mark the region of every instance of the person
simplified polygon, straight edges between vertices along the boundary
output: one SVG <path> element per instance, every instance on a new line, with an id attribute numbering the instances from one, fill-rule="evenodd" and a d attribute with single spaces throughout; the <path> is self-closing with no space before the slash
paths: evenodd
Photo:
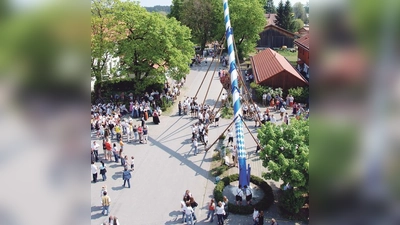
<path id="1" fill-rule="evenodd" d="M 214 199 L 211 199 L 209 204 L 207 217 L 206 220 L 210 218 L 210 221 L 208 222 L 212 223 L 213 221 L 215 210 L 215 204 Z"/>
<path id="2" fill-rule="evenodd" d="M 196 156 L 198 152 L 198 145 L 197 138 L 193 138 L 192 141 L 193 142 L 194 154 Z"/>
<path id="3" fill-rule="evenodd" d="M 264 213 L 262 210 L 259 212 L 258 219 L 258 225 L 263 225 L 264 223 Z"/>
<path id="4" fill-rule="evenodd" d="M 131 156 L 131 171 L 135 170 L 134 169 L 134 156 Z"/>
<path id="5" fill-rule="evenodd" d="M 153 123 L 155 124 L 159 124 L 160 123 L 159 116 L 156 110 L 153 112 Z"/>
<path id="6" fill-rule="evenodd" d="M 101 200 L 101 204 L 102 204 L 102 200 L 103 194 L 106 190 L 107 193 L 107 186 L 105 185 L 103 185 L 101 189 L 100 196 Z"/>
<path id="7" fill-rule="evenodd" d="M 287 111 L 285 109 L 282 105 L 280 108 L 280 114 L 281 118 L 280 119 L 282 120 L 285 112 Z"/>
<path id="8" fill-rule="evenodd" d="M 95 157 L 95 161 L 98 162 L 98 151 L 99 145 L 95 142 L 97 141 L 93 141 L 93 143 L 91 147 L 93 151 Z"/>
<path id="9" fill-rule="evenodd" d="M 124 141 L 123 143 L 122 137 L 119 142 L 120 148 L 122 150 L 124 146 Z"/>
<path id="10" fill-rule="evenodd" d="M 193 211 L 192 215 L 193 219 L 193 221 L 197 221 L 197 219 L 195 213 L 195 209 L 198 205 L 198 203 L 194 200 L 193 196 L 191 196 L 189 201 L 190 203 L 191 208 L 192 206 Z"/>
<path id="11" fill-rule="evenodd" d="M 271 225 L 278 225 L 278 224 L 274 218 L 272 218 L 271 221 Z"/>
<path id="12" fill-rule="evenodd" d="M 131 175 L 130 171 L 127 170 L 127 168 L 124 168 L 123 176 L 122 177 L 124 181 L 123 186 L 124 188 L 126 184 L 127 181 L 128 185 L 128 188 L 130 188 L 130 181 Z"/>
<path id="13" fill-rule="evenodd" d="M 229 128 L 228 131 L 228 146 L 229 144 L 229 143 L 233 143 L 233 133 Z"/>
<path id="14" fill-rule="evenodd" d="M 194 211 L 190 204 L 190 201 L 186 201 L 185 205 L 186 203 L 185 213 L 186 219 L 188 223 L 188 224 L 193 225 L 193 216 L 192 216 L 194 212 Z"/>
<path id="15" fill-rule="evenodd" d="M 138 130 L 137 125 L 134 125 L 133 128 L 132 128 L 135 140 L 137 143 L 138 137 Z"/>
<path id="16" fill-rule="evenodd" d="M 109 140 L 107 140 L 105 144 L 106 149 L 106 153 L 107 153 L 105 158 L 107 159 L 105 160 L 111 161 L 112 151 L 112 149 L 111 144 Z"/>
<path id="17" fill-rule="evenodd" d="M 105 181 L 107 179 L 106 172 L 107 172 L 106 167 L 103 161 L 100 161 L 102 165 L 99 167 L 100 171 L 100 173 L 102 176 L 103 181 Z"/>
<path id="18" fill-rule="evenodd" d="M 191 190 L 186 190 L 184 195 L 183 198 L 184 203 L 185 202 L 190 201 L 190 197 L 192 197 L 192 195 L 190 191 Z"/>
<path id="19" fill-rule="evenodd" d="M 98 169 L 96 165 L 95 166 L 94 161 L 92 161 L 91 164 L 91 170 L 93 179 L 93 183 L 96 183 L 97 181 L 97 169 Z"/>
<path id="20" fill-rule="evenodd" d="M 143 128 L 144 127 L 140 126 L 138 128 L 138 133 L 139 137 L 138 142 L 141 143 L 142 143 L 143 135 Z"/>
<path id="21" fill-rule="evenodd" d="M 265 92 L 262 96 L 263 107 L 264 106 L 266 106 L 267 100 L 267 95 Z"/>
<path id="22" fill-rule="evenodd" d="M 257 225 L 258 223 L 258 218 L 259 212 L 254 206 L 253 217 L 253 223 L 254 221 L 253 225 Z"/>
<path id="23" fill-rule="evenodd" d="M 185 221 L 186 209 L 186 205 L 185 201 L 181 201 L 181 205 L 182 219 L 182 223 L 183 223 L 187 222 Z"/>
<path id="24" fill-rule="evenodd" d="M 226 214 L 223 206 L 221 201 L 219 201 L 217 206 L 216 208 L 216 212 L 218 221 L 218 225 L 222 225 L 224 224 L 223 217 Z"/>
<path id="25" fill-rule="evenodd" d="M 248 205 L 252 204 L 251 203 L 252 195 L 252 191 L 251 193 L 250 186 L 249 188 L 246 184 L 244 187 L 246 195 L 246 200 Z"/>
<path id="26" fill-rule="evenodd" d="M 236 200 L 236 204 L 239 205 L 241 205 L 243 192 L 241 188 L 243 187 L 240 185 L 239 185 L 237 190 L 236 193 L 236 197 L 235 195 Z"/>
<path id="27" fill-rule="evenodd" d="M 113 147 L 112 151 L 114 156 L 115 162 L 119 163 L 118 162 L 118 153 L 116 145 L 116 143 L 113 143 Z"/>
<path id="28" fill-rule="evenodd" d="M 178 106 L 178 111 L 180 117 L 181 115 L 182 109 L 182 105 L 181 101 L 179 101 Z"/>
<path id="29" fill-rule="evenodd" d="M 205 132 L 203 137 L 204 143 L 204 149 L 206 149 L 207 151 L 208 139 L 208 132 Z"/>
<path id="30" fill-rule="evenodd" d="M 287 112 L 286 111 L 284 118 L 284 123 L 288 125 L 289 124 L 289 120 L 290 120 Z"/>
<path id="31" fill-rule="evenodd" d="M 103 138 L 103 155 L 104 153 L 103 159 L 106 160 L 107 160 L 107 150 L 106 146 L 107 140 L 106 142 L 107 138 Z"/>
<path id="32" fill-rule="evenodd" d="M 222 206 L 223 206 L 225 212 L 225 216 L 224 214 L 223 219 L 227 219 L 229 215 L 229 211 L 228 206 L 229 201 L 227 197 L 225 196 L 223 196 Z"/>
<path id="33" fill-rule="evenodd" d="M 110 215 L 109 218 L 109 224 L 112 225 L 120 225 L 117 217 L 115 216 Z"/>
<path id="34" fill-rule="evenodd" d="M 237 149 L 236 144 L 233 148 L 232 144 L 230 149 L 231 149 L 232 158 L 233 162 L 233 166 L 236 167 L 237 165 Z"/>
<path id="35" fill-rule="evenodd" d="M 143 144 L 147 144 L 148 138 L 148 127 L 146 124 L 143 128 Z"/>
<path id="36" fill-rule="evenodd" d="M 120 149 L 119 153 L 119 157 L 121 160 L 121 166 L 125 166 L 126 164 L 126 159 L 123 154 L 123 149 Z"/>
<path id="37" fill-rule="evenodd" d="M 103 192 L 102 203 L 103 208 L 102 213 L 104 215 L 108 215 L 109 209 L 109 208 L 111 201 L 110 197 L 107 195 L 107 191 L 105 191 Z"/>
<path id="38" fill-rule="evenodd" d="M 215 120 L 214 118 L 215 123 L 215 127 L 219 126 L 219 122 L 220 114 L 218 111 L 216 115 L 215 116 Z"/>

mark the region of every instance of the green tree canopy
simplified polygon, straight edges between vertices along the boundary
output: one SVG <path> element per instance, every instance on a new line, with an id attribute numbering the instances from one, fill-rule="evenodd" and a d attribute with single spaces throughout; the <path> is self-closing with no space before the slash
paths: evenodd
<path id="1" fill-rule="evenodd" d="M 303 3 L 298 2 L 293 5 L 294 18 L 296 19 L 300 19 L 304 22 L 306 22 L 307 18 L 305 9 L 302 4 Z"/>
<path id="2" fill-rule="evenodd" d="M 181 20 L 182 24 L 190 28 L 193 39 L 194 42 L 200 44 L 203 51 L 207 42 L 212 40 L 212 36 L 216 35 L 215 34 L 216 22 L 216 15 L 213 10 L 215 7 L 216 1 L 202 0 L 184 0 L 181 13 L 180 12 Z"/>
<path id="3" fill-rule="evenodd" d="M 131 77 L 137 81 L 138 86 L 137 88 L 142 89 L 149 85 L 165 81 L 165 73 L 167 69 L 171 69 L 175 71 L 171 76 L 175 79 L 180 79 L 190 71 L 188 65 L 191 61 L 191 58 L 194 54 L 193 44 L 190 40 L 190 31 L 187 27 L 181 26 L 179 22 L 174 18 L 169 19 L 158 13 L 150 13 L 136 3 L 130 2 L 121 2 L 115 12 L 115 18 L 119 23 L 119 33 L 123 34 L 124 38 L 119 41 L 117 46 L 118 50 L 116 55 L 120 57 L 122 74 Z"/>
<path id="4" fill-rule="evenodd" d="M 270 13 L 274 14 L 275 12 L 276 14 L 276 8 L 275 8 L 273 0 L 266 0 L 266 2 L 264 6 L 265 13 L 269 14 Z"/>
<path id="5" fill-rule="evenodd" d="M 181 21 L 181 17 L 183 2 L 183 0 L 172 0 L 172 5 L 170 7 L 170 12 L 167 17 L 169 18 L 173 18 L 172 17 L 179 21 Z"/>
<path id="6" fill-rule="evenodd" d="M 283 124 L 281 125 L 276 125 L 271 123 L 267 123 L 258 130 L 258 138 L 263 149 L 259 155 L 263 162 L 263 166 L 268 168 L 269 172 L 262 175 L 266 179 L 271 179 L 276 181 L 283 180 L 282 188 L 288 183 L 292 188 L 291 190 L 296 198 L 302 198 L 303 194 L 308 194 L 309 190 L 309 120 L 292 120 L 290 125 Z"/>
<path id="7" fill-rule="evenodd" d="M 238 53 L 239 59 L 241 59 L 255 49 L 257 42 L 260 38 L 259 33 L 262 32 L 266 24 L 266 19 L 265 19 L 263 6 L 259 0 L 237 0 L 229 2 L 229 6 L 231 25 L 233 27 L 233 31 Z M 225 34 L 225 25 L 223 11 L 223 5 L 224 4 L 220 3 L 217 13 L 219 13 L 218 17 L 219 21 L 218 23 L 219 29 L 218 27 L 219 34 Z"/>
<path id="8" fill-rule="evenodd" d="M 304 22 L 300 19 L 295 19 L 293 22 L 293 27 L 295 28 L 292 28 L 296 31 L 297 31 L 301 28 L 304 27 Z"/>
<path id="9" fill-rule="evenodd" d="M 277 10 L 276 20 L 275 21 L 276 25 L 280 27 L 289 31 L 293 32 L 295 31 L 294 28 L 293 20 L 294 16 L 292 12 L 292 8 L 289 0 L 286 1 L 284 6 L 282 0 L 279 3 Z"/>
<path id="10" fill-rule="evenodd" d="M 92 0 L 91 3 L 91 76 L 96 77 L 96 82 L 102 82 L 102 76 L 105 72 L 106 66 L 107 61 L 111 58 L 114 51 L 116 43 L 120 37 L 117 31 L 117 27 L 118 25 L 114 19 L 113 10 L 118 1 L 102 0 Z M 95 89 L 96 96 L 100 96 L 99 90 L 101 86 L 99 86 L 99 89 Z"/>

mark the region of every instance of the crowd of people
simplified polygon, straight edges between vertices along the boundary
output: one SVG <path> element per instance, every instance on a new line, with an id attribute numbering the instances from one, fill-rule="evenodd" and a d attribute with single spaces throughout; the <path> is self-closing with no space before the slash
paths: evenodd
<path id="1" fill-rule="evenodd" d="M 224 196 L 223 201 L 219 201 L 216 205 L 214 198 L 211 198 L 207 206 L 208 210 L 206 220 L 211 223 L 214 221 L 214 217 L 217 216 L 218 225 L 224 225 L 224 220 L 228 218 L 229 213 L 228 208 L 228 197 Z M 182 223 L 185 223 L 189 225 L 193 225 L 197 220 L 195 210 L 197 206 L 198 208 L 198 204 L 195 200 L 190 190 L 186 190 L 183 196 L 183 200 L 181 201 Z"/>

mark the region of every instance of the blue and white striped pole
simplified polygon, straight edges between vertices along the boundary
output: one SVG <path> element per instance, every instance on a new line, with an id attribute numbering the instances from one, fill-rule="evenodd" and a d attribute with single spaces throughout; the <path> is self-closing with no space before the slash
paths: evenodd
<path id="1" fill-rule="evenodd" d="M 238 74 L 236 69 L 234 44 L 233 41 L 233 32 L 230 21 L 229 14 L 228 0 L 223 0 L 224 14 L 225 21 L 226 27 L 226 37 L 228 49 L 229 59 L 229 68 L 231 83 L 232 90 L 231 91 L 233 98 L 234 118 L 237 118 L 235 122 L 235 126 L 237 149 L 238 160 L 239 174 L 239 183 L 242 187 L 245 185 L 249 186 L 249 181 L 247 172 L 246 167 L 246 153 L 244 139 L 244 135 L 241 117 L 242 114 L 239 94 L 240 92 L 238 85 Z"/>

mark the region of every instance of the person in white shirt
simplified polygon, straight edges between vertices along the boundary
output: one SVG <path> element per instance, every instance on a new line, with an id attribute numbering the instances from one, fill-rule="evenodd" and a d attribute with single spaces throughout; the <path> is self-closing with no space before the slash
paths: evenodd
<path id="1" fill-rule="evenodd" d="M 253 217 L 254 224 L 258 224 L 258 218 L 259 212 L 254 206 Z"/>
<path id="2" fill-rule="evenodd" d="M 193 225 L 193 213 L 194 211 L 190 204 L 190 201 L 188 201 L 184 204 L 186 204 L 185 213 L 186 219 L 188 223 L 187 224 Z"/>
<path id="3" fill-rule="evenodd" d="M 198 145 L 197 138 L 194 138 L 193 141 L 194 155 L 196 156 L 198 152 Z"/>
<path id="4" fill-rule="evenodd" d="M 280 114 L 281 118 L 280 119 L 282 120 L 285 112 L 287 111 L 285 109 L 282 105 L 280 109 Z"/>
<path id="5" fill-rule="evenodd" d="M 185 223 L 186 222 L 185 218 L 186 212 L 186 205 L 185 201 L 181 201 L 181 205 L 182 219 L 182 223 Z"/>
<path id="6" fill-rule="evenodd" d="M 216 208 L 216 212 L 218 220 L 218 225 L 223 225 L 224 223 L 223 217 L 226 213 L 223 206 L 221 201 L 219 201 Z"/>
<path id="7" fill-rule="evenodd" d="M 233 133 L 229 128 L 228 130 L 228 145 L 231 143 L 233 143 Z"/>
<path id="8" fill-rule="evenodd" d="M 276 120 L 273 114 L 272 114 L 270 118 L 270 122 L 274 124 L 276 123 Z"/>
<path id="9" fill-rule="evenodd" d="M 204 149 L 207 149 L 208 141 L 208 134 L 206 131 L 204 134 Z"/>
<path id="10" fill-rule="evenodd" d="M 95 166 L 94 161 L 92 161 L 91 164 L 91 171 L 93 179 L 93 183 L 96 183 L 97 181 L 97 173 L 98 169 L 96 165 Z"/>
<path id="11" fill-rule="evenodd" d="M 249 188 L 246 184 L 244 187 L 245 191 L 247 204 L 250 205 L 251 203 L 252 195 L 252 191 L 250 190 L 250 186 Z"/>
<path id="12" fill-rule="evenodd" d="M 95 141 L 94 140 L 91 146 L 92 149 L 94 153 L 95 157 L 95 161 L 98 162 L 98 152 L 99 144 L 95 143 L 97 142 Z"/>
<path id="13" fill-rule="evenodd" d="M 264 106 L 266 106 L 267 102 L 267 95 L 265 92 L 262 96 L 262 101 Z"/>
<path id="14" fill-rule="evenodd" d="M 215 120 L 214 118 L 215 122 L 215 126 L 219 126 L 219 124 L 220 112 L 217 112 L 216 116 L 215 114 Z"/>

